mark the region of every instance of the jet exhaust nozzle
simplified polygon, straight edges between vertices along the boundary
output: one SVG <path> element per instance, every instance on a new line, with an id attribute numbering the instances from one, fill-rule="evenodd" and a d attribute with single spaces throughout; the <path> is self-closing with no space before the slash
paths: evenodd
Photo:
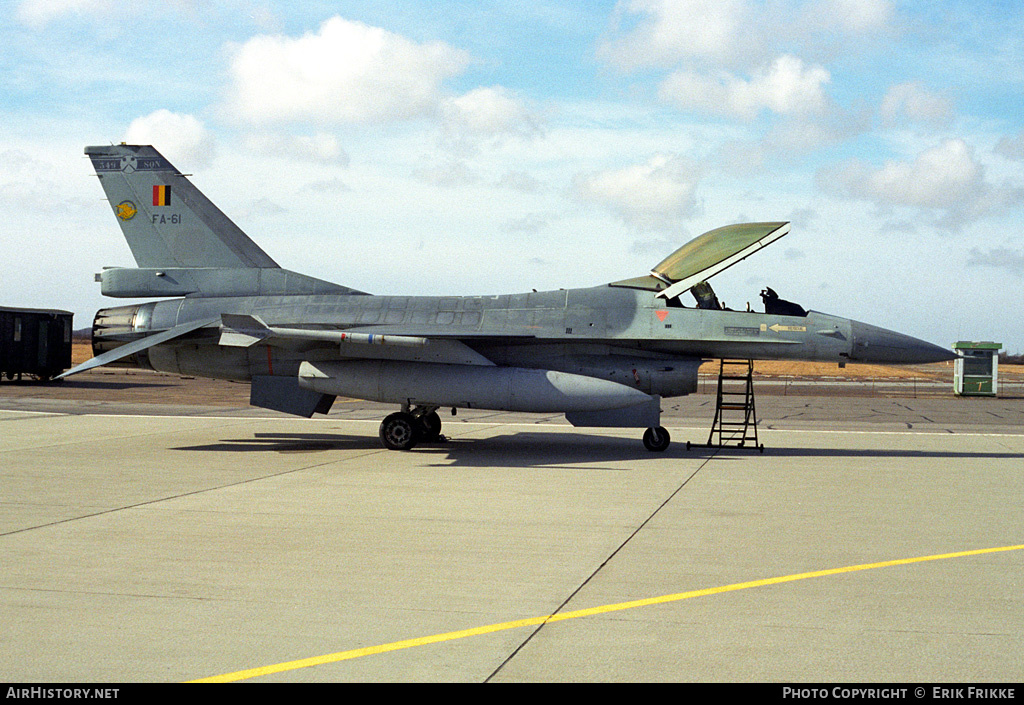
<path id="1" fill-rule="evenodd" d="M 92 346 L 94 358 L 146 336 L 150 332 L 154 303 L 143 304 L 101 309 L 95 314 L 92 330 Z M 149 361 L 147 351 L 142 351 L 118 361 L 108 363 L 108 366 L 135 367 L 153 369 Z"/>

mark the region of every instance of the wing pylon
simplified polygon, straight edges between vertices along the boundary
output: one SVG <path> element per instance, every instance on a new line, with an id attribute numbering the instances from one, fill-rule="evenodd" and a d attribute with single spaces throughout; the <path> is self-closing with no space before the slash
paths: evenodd
<path id="1" fill-rule="evenodd" d="M 282 341 L 295 341 L 324 342 L 340 344 L 379 345 L 406 347 L 420 347 L 428 344 L 428 338 L 412 336 L 360 333 L 356 332 L 275 327 L 268 326 L 260 317 L 240 314 L 222 314 L 220 345 L 230 347 L 250 347 L 259 343 L 272 344 Z"/>

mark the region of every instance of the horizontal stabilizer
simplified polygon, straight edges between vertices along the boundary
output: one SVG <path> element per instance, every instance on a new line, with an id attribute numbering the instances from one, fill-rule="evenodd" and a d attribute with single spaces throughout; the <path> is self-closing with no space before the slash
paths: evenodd
<path id="1" fill-rule="evenodd" d="M 232 296 L 256 296 L 335 294 L 362 294 L 363 292 L 280 268 L 140 268 L 110 267 L 97 275 L 102 295 L 118 298 L 185 296 L 217 297 Z"/>
<path id="2" fill-rule="evenodd" d="M 219 342 L 220 346 L 235 347 L 250 347 L 273 336 L 270 329 L 259 317 L 239 314 L 221 314 L 221 336 Z"/>
<path id="3" fill-rule="evenodd" d="M 179 325 L 165 331 L 144 337 L 116 348 L 93 358 L 54 378 L 60 379 L 111 363 L 149 348 L 169 341 L 208 325 L 217 322 L 218 318 L 211 318 Z"/>

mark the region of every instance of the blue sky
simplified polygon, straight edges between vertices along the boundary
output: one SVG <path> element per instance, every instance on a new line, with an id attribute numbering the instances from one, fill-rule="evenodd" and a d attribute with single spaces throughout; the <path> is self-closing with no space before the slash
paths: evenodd
<path id="1" fill-rule="evenodd" d="M 1024 8 L 1013 2 L 893 2 L 889 0 L 624 0 L 620 2 L 313 2 L 26 0 L 0 5 L 0 205 L 4 210 L 2 304 L 70 309 L 84 328 L 97 308 L 119 303 L 99 296 L 93 273 L 133 262 L 82 150 L 85 146 L 127 140 L 154 144 L 283 266 L 378 294 L 484 294 L 594 285 L 643 273 L 676 248 L 706 230 L 741 220 L 791 220 L 790 236 L 711 282 L 728 305 L 741 309 L 766 285 L 809 308 L 883 325 L 945 345 L 959 339 L 998 340 L 1012 352 L 1024 352 L 1024 237 L 1020 229 L 1024 206 Z"/>

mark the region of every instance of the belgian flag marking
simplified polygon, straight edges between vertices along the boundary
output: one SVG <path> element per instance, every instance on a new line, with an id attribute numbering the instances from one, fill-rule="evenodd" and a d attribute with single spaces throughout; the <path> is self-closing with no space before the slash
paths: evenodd
<path id="1" fill-rule="evenodd" d="M 153 185 L 153 206 L 167 206 L 171 205 L 171 185 Z"/>

